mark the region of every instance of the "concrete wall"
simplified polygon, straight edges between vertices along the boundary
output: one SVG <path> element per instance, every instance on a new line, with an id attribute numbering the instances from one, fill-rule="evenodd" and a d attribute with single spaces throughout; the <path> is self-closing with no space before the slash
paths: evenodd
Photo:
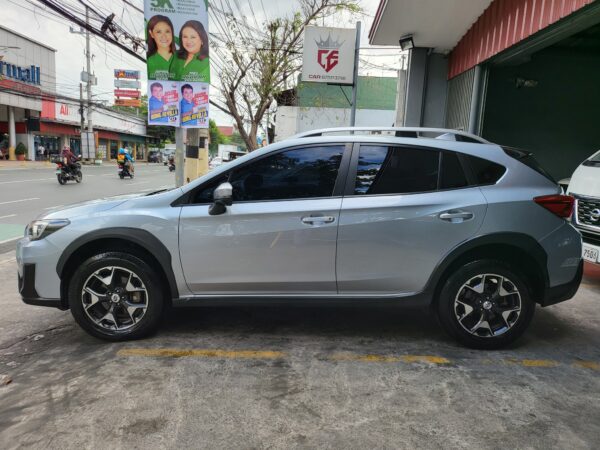
<path id="1" fill-rule="evenodd" d="M 534 55 L 530 62 L 517 66 L 491 68 L 483 124 L 483 137 L 497 143 L 525 148 L 533 152 L 541 164 L 557 179 L 570 176 L 579 163 L 600 148 L 600 91 L 599 87 L 600 53 L 591 51 L 579 52 L 575 49 L 550 48 Z M 516 87 L 518 79 L 538 82 L 535 87 Z"/>
<path id="2" fill-rule="evenodd" d="M 350 120 L 350 109 L 338 108 L 316 108 L 294 107 L 279 107 L 277 113 L 275 142 L 280 141 L 298 133 L 322 128 L 339 127 L 345 127 L 349 126 Z M 358 109 L 356 113 L 356 126 L 375 126 L 388 127 L 393 126 L 396 116 L 396 110 L 362 110 Z"/>

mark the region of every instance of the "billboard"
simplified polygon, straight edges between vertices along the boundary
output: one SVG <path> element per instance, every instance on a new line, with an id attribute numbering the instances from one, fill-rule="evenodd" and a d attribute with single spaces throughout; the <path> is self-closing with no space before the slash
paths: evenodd
<path id="1" fill-rule="evenodd" d="M 353 84 L 353 78 L 355 51 L 356 33 L 355 29 L 307 26 L 305 30 L 303 58 L 302 81 L 317 82 L 335 84 Z"/>
<path id="2" fill-rule="evenodd" d="M 209 54 L 207 0 L 144 0 L 147 47 L 148 100 L 148 125 L 181 126 L 191 128 L 208 128 L 210 71 Z"/>
<path id="3" fill-rule="evenodd" d="M 134 80 L 140 79 L 140 71 L 138 70 L 115 69 L 114 70 L 114 78 L 115 78 L 136 79 Z"/>

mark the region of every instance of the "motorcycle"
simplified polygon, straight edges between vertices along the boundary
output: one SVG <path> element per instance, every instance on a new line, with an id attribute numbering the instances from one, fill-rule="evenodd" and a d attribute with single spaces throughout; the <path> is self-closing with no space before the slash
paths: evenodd
<path id="1" fill-rule="evenodd" d="M 75 181 L 80 184 L 82 180 L 81 163 L 77 162 L 73 164 L 74 168 L 73 169 L 68 166 L 62 158 L 54 160 L 57 166 L 55 173 L 58 181 L 61 186 L 67 183 L 67 181 Z M 78 160 L 82 158 L 79 156 Z"/>
<path id="2" fill-rule="evenodd" d="M 176 166 L 175 165 L 174 157 L 172 156 L 171 155 L 168 159 L 168 167 L 170 172 L 175 171 Z"/>
<path id="3" fill-rule="evenodd" d="M 118 162 L 118 177 L 119 175 L 120 179 L 124 179 L 127 175 L 130 179 L 134 179 L 134 175 L 133 171 L 129 171 L 129 169 L 127 165 L 123 162 Z"/>

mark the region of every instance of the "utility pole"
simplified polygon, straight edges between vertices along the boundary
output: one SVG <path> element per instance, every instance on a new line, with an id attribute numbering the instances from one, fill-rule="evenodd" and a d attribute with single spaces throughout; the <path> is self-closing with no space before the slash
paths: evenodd
<path id="1" fill-rule="evenodd" d="M 359 57 L 360 55 L 360 47 L 361 29 L 362 25 L 361 21 L 357 21 L 356 31 L 355 54 L 354 66 L 352 98 L 350 125 L 351 127 L 355 127 L 357 96 L 358 82 Z"/>
<path id="2" fill-rule="evenodd" d="M 81 127 L 81 132 L 85 131 L 84 114 L 83 95 L 83 85 L 80 81 L 80 103 L 79 108 Z"/>
<path id="3" fill-rule="evenodd" d="M 92 116 L 91 102 L 92 98 L 92 86 L 91 63 L 90 36 L 89 25 L 89 8 L 90 7 L 86 6 L 86 59 L 87 69 L 86 67 L 87 75 L 87 129 L 89 133 L 93 133 Z"/>

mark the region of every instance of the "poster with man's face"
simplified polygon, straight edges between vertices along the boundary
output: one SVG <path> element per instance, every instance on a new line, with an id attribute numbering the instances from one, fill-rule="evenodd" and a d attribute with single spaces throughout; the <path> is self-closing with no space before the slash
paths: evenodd
<path id="1" fill-rule="evenodd" d="M 145 17 L 147 52 L 148 96 L 149 100 L 148 125 L 184 126 L 190 128 L 208 128 L 208 101 L 210 77 L 210 67 L 208 33 L 207 0 L 145 0 Z M 162 96 L 160 91 L 159 84 L 162 88 Z"/>

